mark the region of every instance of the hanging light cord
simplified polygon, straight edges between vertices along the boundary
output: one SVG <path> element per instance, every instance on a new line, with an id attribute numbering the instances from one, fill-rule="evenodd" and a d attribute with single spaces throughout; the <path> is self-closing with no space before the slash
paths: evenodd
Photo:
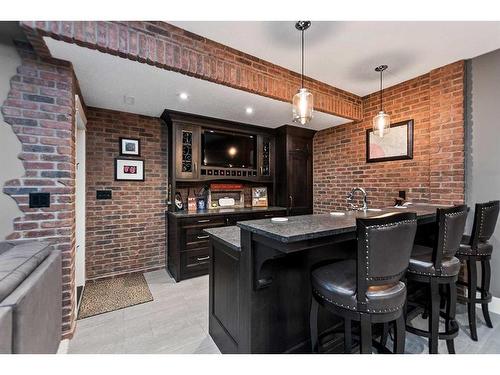
<path id="1" fill-rule="evenodd" d="M 383 72 L 381 69 L 380 74 L 380 111 L 383 111 L 383 102 L 382 89 L 383 91 L 382 86 L 382 78 Z"/>
<path id="2" fill-rule="evenodd" d="M 302 62 L 301 71 L 301 88 L 304 88 L 304 30 L 302 30 L 301 33 L 301 58 Z"/>

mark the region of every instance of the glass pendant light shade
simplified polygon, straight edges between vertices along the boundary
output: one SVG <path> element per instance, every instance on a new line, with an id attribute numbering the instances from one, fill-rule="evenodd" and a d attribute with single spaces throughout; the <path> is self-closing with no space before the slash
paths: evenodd
<path id="1" fill-rule="evenodd" d="M 308 123 L 312 120 L 313 116 L 313 97 L 312 93 L 305 88 L 300 88 L 293 98 L 293 121 L 304 125 Z"/>
<path id="2" fill-rule="evenodd" d="M 382 138 L 390 131 L 390 116 L 384 112 L 383 107 L 383 72 L 389 67 L 386 65 L 381 65 L 375 68 L 376 72 L 380 73 L 380 109 L 377 115 L 373 119 L 373 130 L 374 134 Z"/>
<path id="3" fill-rule="evenodd" d="M 384 111 L 380 111 L 373 119 L 373 130 L 374 134 L 380 137 L 384 137 L 390 130 L 390 116 L 386 113 Z"/>

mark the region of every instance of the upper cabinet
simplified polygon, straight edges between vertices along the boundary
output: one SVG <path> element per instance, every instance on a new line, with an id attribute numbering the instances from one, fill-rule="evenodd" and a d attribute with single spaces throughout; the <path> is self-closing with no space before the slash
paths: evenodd
<path id="1" fill-rule="evenodd" d="M 312 149 L 312 140 L 315 132 L 311 130 L 286 125 L 277 129 L 276 148 L 276 153 L 278 156 L 276 162 L 276 191 L 277 205 L 288 208 L 288 215 L 296 215 L 311 214 L 313 211 L 313 194 L 312 190 L 313 180 Z"/>
<path id="2" fill-rule="evenodd" d="M 258 136 L 257 143 L 257 157 L 258 165 L 259 177 L 261 181 L 272 181 L 274 176 L 274 156 L 275 158 L 274 149 L 274 137 L 260 135 L 262 136 Z"/>
<path id="3" fill-rule="evenodd" d="M 174 125 L 175 153 L 175 171 L 176 179 L 189 180 L 195 180 L 199 178 L 200 154 L 200 126 L 182 123 Z"/>

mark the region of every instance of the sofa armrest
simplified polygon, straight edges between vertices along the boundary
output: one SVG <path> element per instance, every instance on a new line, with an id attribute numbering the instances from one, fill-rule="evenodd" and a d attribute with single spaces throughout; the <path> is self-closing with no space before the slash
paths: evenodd
<path id="1" fill-rule="evenodd" d="M 0 302 L 0 306 L 12 306 L 12 323 L 13 327 L 12 352 L 25 354 L 44 353 L 56 353 L 61 339 L 62 313 L 62 275 L 61 252 L 54 251 L 6 298 Z"/>
<path id="2" fill-rule="evenodd" d="M 12 321 L 12 310 L 10 306 L 0 307 L 0 354 L 12 354 L 12 328 L 13 330 Z"/>

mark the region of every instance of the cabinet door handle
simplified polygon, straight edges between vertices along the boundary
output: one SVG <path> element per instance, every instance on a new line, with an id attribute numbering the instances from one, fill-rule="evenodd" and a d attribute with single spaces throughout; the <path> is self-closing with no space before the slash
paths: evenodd
<path id="1" fill-rule="evenodd" d="M 290 195 L 289 197 L 290 203 L 290 207 L 293 207 L 293 196 Z"/>
<path id="2" fill-rule="evenodd" d="M 271 217 L 275 215 L 272 214 L 268 214 L 264 215 L 264 217 Z"/>
<path id="3" fill-rule="evenodd" d="M 263 175 L 263 168 L 261 165 L 260 170 L 260 174 Z"/>
<path id="4" fill-rule="evenodd" d="M 209 235 L 203 235 L 201 236 L 197 236 L 197 239 L 201 239 L 199 240 L 204 239 L 210 238 L 209 237 Z"/>
<path id="5" fill-rule="evenodd" d="M 205 223 L 210 222 L 210 219 L 205 219 L 203 220 L 199 220 L 196 222 L 201 223 Z"/>
<path id="6" fill-rule="evenodd" d="M 198 263 L 199 262 L 207 260 L 211 259 L 210 258 L 210 256 L 206 256 L 206 257 L 197 258 Z"/>
<path id="7" fill-rule="evenodd" d="M 197 162 L 194 162 L 193 165 L 194 168 L 193 169 L 195 174 L 197 171 Z"/>

